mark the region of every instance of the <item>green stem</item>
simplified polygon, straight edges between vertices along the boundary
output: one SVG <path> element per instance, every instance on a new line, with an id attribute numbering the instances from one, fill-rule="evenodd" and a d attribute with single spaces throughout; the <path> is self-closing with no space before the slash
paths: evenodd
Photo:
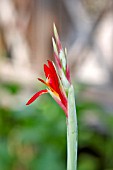
<path id="1" fill-rule="evenodd" d="M 77 134 L 78 136 L 77 127 L 77 123 L 76 110 L 75 103 L 74 90 L 72 84 L 69 89 L 68 96 L 68 111 L 67 126 L 67 170 L 76 170 L 77 168 Z"/>

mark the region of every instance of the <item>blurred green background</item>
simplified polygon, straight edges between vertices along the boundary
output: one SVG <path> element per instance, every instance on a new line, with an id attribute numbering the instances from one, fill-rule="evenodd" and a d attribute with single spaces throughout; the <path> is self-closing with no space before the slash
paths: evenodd
<path id="1" fill-rule="evenodd" d="M 42 96 L 35 102 L 29 106 L 25 106 L 25 99 L 23 102 L 23 106 L 14 108 L 4 106 L 0 105 L 0 170 L 40 170 L 44 169 L 49 170 L 66 170 L 66 118 L 64 113 L 51 97 L 47 94 Z M 99 104 L 90 101 L 84 100 L 79 97 L 79 90 L 80 92 L 84 91 L 87 87 L 83 85 L 75 85 L 76 97 L 77 112 L 78 122 L 78 170 L 113 170 L 113 160 L 112 162 L 113 154 L 113 114 L 104 110 Z M 15 96 L 20 92 L 21 88 L 19 85 L 9 84 L 5 84 L 2 88 L 6 90 Z"/>
<path id="2" fill-rule="evenodd" d="M 54 60 L 53 55 L 51 38 L 53 35 L 53 22 L 55 22 L 58 29 L 63 47 L 67 46 L 68 56 L 68 61 L 71 72 L 71 77 L 75 90 L 75 98 L 77 110 L 78 128 L 78 170 L 113 170 L 113 0 L 31 0 L 0 0 L 0 170 L 66 170 L 66 161 L 67 157 L 66 142 L 66 118 L 64 113 L 51 97 L 47 94 L 43 95 L 30 106 L 25 105 L 28 100 L 36 91 L 46 88 L 37 83 L 37 77 L 44 77 L 43 68 L 43 64 L 49 59 Z"/>

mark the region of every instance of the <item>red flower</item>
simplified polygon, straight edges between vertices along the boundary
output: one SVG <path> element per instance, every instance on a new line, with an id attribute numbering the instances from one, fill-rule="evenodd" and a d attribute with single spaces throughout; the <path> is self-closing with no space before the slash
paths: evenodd
<path id="1" fill-rule="evenodd" d="M 35 101 L 39 96 L 45 93 L 48 93 L 49 92 L 57 103 L 58 103 L 65 112 L 66 116 L 68 116 L 67 113 L 67 97 L 61 82 L 56 70 L 55 66 L 54 66 L 53 62 L 52 62 L 48 60 L 48 65 L 44 64 L 44 70 L 46 78 L 46 81 L 42 80 L 43 79 L 38 78 L 38 80 L 45 84 L 47 87 L 47 89 L 43 90 L 40 91 L 33 95 L 30 100 L 25 104 L 28 105 Z"/>

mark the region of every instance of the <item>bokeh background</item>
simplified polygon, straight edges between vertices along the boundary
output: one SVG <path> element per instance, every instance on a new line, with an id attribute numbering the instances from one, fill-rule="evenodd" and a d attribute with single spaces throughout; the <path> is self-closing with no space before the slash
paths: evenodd
<path id="1" fill-rule="evenodd" d="M 0 0 L 0 170 L 66 170 L 66 119 L 64 113 L 51 97 L 47 94 L 41 97 L 30 106 L 25 105 L 29 98 L 37 91 L 45 87 L 37 81 L 37 77 L 44 77 L 43 69 L 43 65 L 49 59 L 54 60 L 53 55 L 51 39 L 53 35 L 53 22 L 55 22 L 57 27 L 64 47 L 66 46 L 68 51 L 68 60 L 71 70 L 71 75 L 75 90 L 76 101 L 78 122 L 78 139 L 79 143 L 78 148 L 78 170 L 113 170 L 113 1 L 111 0 L 25 0 Z"/>

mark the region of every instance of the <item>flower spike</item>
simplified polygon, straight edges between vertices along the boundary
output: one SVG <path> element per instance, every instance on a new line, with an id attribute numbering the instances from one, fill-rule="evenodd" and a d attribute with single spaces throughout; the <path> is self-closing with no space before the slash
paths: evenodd
<path id="1" fill-rule="evenodd" d="M 31 98 L 27 103 L 26 105 L 28 105 L 35 101 L 39 96 L 45 93 L 49 93 L 54 99 L 61 107 L 64 111 L 66 115 L 67 116 L 68 116 L 67 111 L 67 91 L 70 85 L 70 74 L 69 69 L 67 65 L 67 58 L 66 60 L 67 53 L 66 48 L 64 51 L 63 49 L 60 40 L 55 24 L 53 25 L 54 33 L 55 40 L 52 36 L 52 41 L 53 45 L 54 55 L 57 67 L 56 68 L 54 63 L 52 61 L 48 60 L 48 64 L 44 64 L 44 71 L 46 79 L 47 80 L 44 80 L 40 78 L 38 78 L 39 81 L 46 85 L 47 88 L 38 92 L 34 95 Z M 59 69 L 58 70 L 58 72 L 57 72 L 57 68 Z"/>

